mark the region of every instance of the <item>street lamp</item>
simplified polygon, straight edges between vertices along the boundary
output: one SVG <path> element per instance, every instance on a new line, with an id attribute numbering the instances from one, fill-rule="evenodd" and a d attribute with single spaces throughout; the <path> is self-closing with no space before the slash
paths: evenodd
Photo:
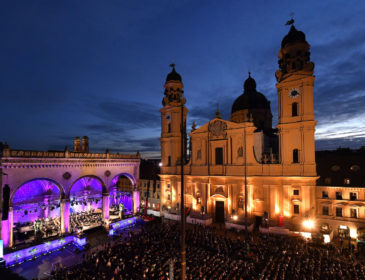
<path id="1" fill-rule="evenodd" d="M 314 228 L 315 224 L 314 220 L 310 219 L 305 219 L 307 220 L 304 220 L 302 224 L 304 228 L 309 230 L 310 231 Z"/>

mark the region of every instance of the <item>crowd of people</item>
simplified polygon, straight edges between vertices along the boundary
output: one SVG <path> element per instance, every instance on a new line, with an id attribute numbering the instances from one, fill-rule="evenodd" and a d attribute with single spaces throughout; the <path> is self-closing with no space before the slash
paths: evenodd
<path id="1" fill-rule="evenodd" d="M 260 234 L 251 235 L 247 238 L 243 235 L 235 234 L 225 231 L 220 231 L 213 227 L 204 227 L 197 225 L 188 225 L 186 233 L 186 279 L 262 279 L 365 279 L 365 263 L 350 249 L 342 249 L 332 245 L 319 245 L 309 244 L 304 240 L 287 236 Z M 181 268 L 179 263 L 180 249 L 179 225 L 175 223 L 167 223 L 156 222 L 147 224 L 139 231 L 130 231 L 127 237 L 120 237 L 117 241 L 107 244 L 103 250 L 85 255 L 82 263 L 72 267 L 53 271 L 51 279 L 114 279 L 170 279 L 171 273 L 175 274 L 173 279 L 180 279 L 180 272 Z"/>

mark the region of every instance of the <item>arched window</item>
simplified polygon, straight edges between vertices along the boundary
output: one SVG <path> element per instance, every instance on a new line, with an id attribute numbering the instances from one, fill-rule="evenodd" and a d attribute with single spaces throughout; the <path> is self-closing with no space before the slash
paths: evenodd
<path id="1" fill-rule="evenodd" d="M 293 163 L 299 163 L 299 153 L 298 149 L 294 149 L 293 152 Z"/>
<path id="2" fill-rule="evenodd" d="M 171 166 L 171 156 L 168 156 L 168 166 Z"/>
<path id="3" fill-rule="evenodd" d="M 168 123 L 168 133 L 171 133 L 171 123 Z"/>
<path id="4" fill-rule="evenodd" d="M 293 116 L 298 116 L 298 103 L 294 102 L 293 104 L 292 102 L 292 116 L 295 117 Z"/>

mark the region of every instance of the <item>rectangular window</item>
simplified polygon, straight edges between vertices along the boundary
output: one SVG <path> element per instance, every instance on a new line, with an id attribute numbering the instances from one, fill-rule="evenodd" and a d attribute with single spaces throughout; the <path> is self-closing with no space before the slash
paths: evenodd
<path id="1" fill-rule="evenodd" d="M 355 208 L 351 208 L 350 211 L 350 217 L 353 218 L 357 218 L 357 209 Z"/>
<path id="2" fill-rule="evenodd" d="M 336 200 L 342 200 L 342 192 L 336 192 Z"/>
<path id="3" fill-rule="evenodd" d="M 294 149 L 293 152 L 293 163 L 299 163 L 299 150 L 298 149 Z"/>
<path id="4" fill-rule="evenodd" d="M 293 104 L 292 102 L 292 116 L 295 117 L 293 116 L 298 116 L 298 103 L 294 102 Z"/>
<path id="5" fill-rule="evenodd" d="M 299 205 L 294 205 L 294 214 L 299 214 Z"/>
<path id="6" fill-rule="evenodd" d="M 327 206 L 323 206 L 322 209 L 322 215 L 329 215 L 329 207 Z"/>
<path id="7" fill-rule="evenodd" d="M 300 190 L 297 189 L 293 190 L 293 195 L 299 195 L 299 191 Z"/>
<path id="8" fill-rule="evenodd" d="M 357 193 L 355 192 L 350 192 L 350 200 L 357 200 Z"/>
<path id="9" fill-rule="evenodd" d="M 215 151 L 215 164 L 218 165 L 222 165 L 223 163 L 223 148 L 219 147 L 220 148 L 216 148 Z"/>
<path id="10" fill-rule="evenodd" d="M 168 164 L 166 165 L 171 166 L 171 156 L 168 156 Z"/>
<path id="11" fill-rule="evenodd" d="M 327 199 L 328 197 L 328 191 L 322 191 L 322 198 L 323 198 Z"/>
<path id="12" fill-rule="evenodd" d="M 342 217 L 342 208 L 338 207 L 336 207 L 336 216 L 338 217 Z"/>

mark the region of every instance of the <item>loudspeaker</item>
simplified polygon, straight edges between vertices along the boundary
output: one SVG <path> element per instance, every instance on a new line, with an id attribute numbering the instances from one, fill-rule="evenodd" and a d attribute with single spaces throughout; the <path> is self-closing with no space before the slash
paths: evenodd
<path id="1" fill-rule="evenodd" d="M 10 188 L 8 184 L 5 184 L 4 188 L 3 189 L 3 203 L 2 216 L 2 220 L 8 220 L 9 205 L 10 193 Z"/>

